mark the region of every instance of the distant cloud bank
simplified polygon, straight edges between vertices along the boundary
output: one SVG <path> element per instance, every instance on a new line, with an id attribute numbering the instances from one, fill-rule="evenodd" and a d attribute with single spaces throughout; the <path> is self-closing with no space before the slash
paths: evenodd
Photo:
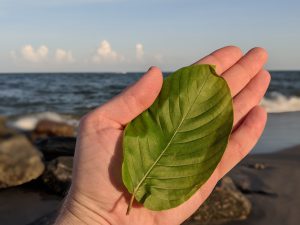
<path id="1" fill-rule="evenodd" d="M 24 62 L 31 63 L 51 62 L 62 63 L 73 63 L 75 60 L 73 56 L 71 51 L 68 51 L 60 48 L 56 49 L 54 55 L 50 56 L 49 55 L 49 49 L 46 45 L 42 45 L 39 47 L 35 49 L 32 45 L 29 44 L 24 46 L 19 50 L 18 51 L 12 50 L 10 53 L 11 58 L 16 61 L 17 60 L 26 61 Z"/>
<path id="2" fill-rule="evenodd" d="M 75 62 L 81 62 L 79 60 L 75 60 L 75 58 L 71 50 L 66 50 L 62 48 L 58 48 L 52 51 L 47 45 L 42 45 L 38 47 L 34 48 L 31 44 L 23 45 L 19 50 L 10 50 L 10 58 L 15 61 L 19 62 L 35 64 L 41 63 L 54 64 L 71 64 Z M 143 43 L 137 43 L 135 46 L 135 58 L 125 57 L 120 53 L 113 49 L 109 41 L 103 39 L 88 60 L 81 60 L 83 62 L 84 62 L 102 65 L 106 65 L 118 63 L 131 63 L 142 64 L 146 59 L 150 62 L 157 63 L 162 63 L 162 55 L 158 53 L 152 56 L 145 54 L 144 47 Z"/>

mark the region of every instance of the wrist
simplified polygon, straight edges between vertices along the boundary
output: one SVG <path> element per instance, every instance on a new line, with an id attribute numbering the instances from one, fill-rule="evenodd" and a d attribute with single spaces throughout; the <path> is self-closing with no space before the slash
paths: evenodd
<path id="1" fill-rule="evenodd" d="M 99 212 L 95 211 L 87 205 L 85 203 L 81 203 L 80 201 L 73 197 L 69 196 L 67 196 L 60 213 L 57 219 L 56 220 L 55 225 L 79 225 L 83 224 L 88 225 L 113 225 Z"/>

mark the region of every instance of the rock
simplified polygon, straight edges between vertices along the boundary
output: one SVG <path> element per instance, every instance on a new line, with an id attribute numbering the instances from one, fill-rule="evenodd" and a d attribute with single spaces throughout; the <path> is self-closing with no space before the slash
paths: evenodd
<path id="1" fill-rule="evenodd" d="M 277 195 L 270 185 L 269 185 L 263 180 L 262 180 L 260 175 L 254 170 L 254 171 L 243 170 L 239 172 L 238 171 L 234 172 L 236 173 L 231 175 L 234 182 L 237 188 L 243 193 L 247 194 L 254 193 L 267 195 L 272 196 L 277 196 Z"/>
<path id="2" fill-rule="evenodd" d="M 4 140 L 16 134 L 18 133 L 16 131 L 12 129 L 7 127 L 6 124 L 6 118 L 2 116 L 0 116 L 0 141 L 4 139 Z"/>
<path id="3" fill-rule="evenodd" d="M 40 120 L 36 126 L 36 127 L 32 133 L 32 139 L 34 140 L 38 138 L 42 138 L 52 136 L 72 137 L 74 137 L 76 132 L 75 127 L 72 126 L 68 124 L 62 122 L 58 122 L 47 120 Z"/>
<path id="4" fill-rule="evenodd" d="M 42 174 L 44 169 L 44 165 L 41 158 L 41 153 L 23 136 L 19 135 L 15 135 L 7 139 L 0 140 L 0 188 L 10 187 L 22 184 L 32 180 L 38 177 Z"/>
<path id="5" fill-rule="evenodd" d="M 43 181 L 49 189 L 56 193 L 65 196 L 70 186 L 72 179 L 72 175 L 73 157 L 59 157 L 49 162 L 45 171 L 45 172 L 42 177 Z"/>
<path id="6" fill-rule="evenodd" d="M 2 116 L 0 116 L 0 137 L 5 133 L 6 129 L 6 124 L 5 126 L 6 122 L 6 118 Z"/>
<path id="7" fill-rule="evenodd" d="M 265 163 L 261 163 L 257 162 L 255 163 L 250 164 L 246 165 L 250 168 L 251 168 L 259 170 L 263 170 L 267 168 L 268 167 Z"/>
<path id="8" fill-rule="evenodd" d="M 251 209 L 251 204 L 249 200 L 240 192 L 236 188 L 233 182 L 230 177 L 226 177 L 222 179 L 222 180 L 220 185 L 216 187 L 212 193 L 209 197 L 191 217 L 191 218 L 183 224 L 206 225 L 206 224 L 213 225 L 222 224 L 226 223 L 230 221 L 243 220 L 247 218 L 250 213 Z"/>
<path id="9" fill-rule="evenodd" d="M 40 140 L 35 143 L 35 144 L 39 150 L 43 153 L 46 160 L 51 160 L 57 157 L 62 156 L 73 156 L 75 151 L 76 139 L 75 137 L 48 137 L 50 138 Z"/>
<path id="10" fill-rule="evenodd" d="M 6 121 L 6 118 L 5 117 L 0 115 L 0 127 L 5 125 Z"/>

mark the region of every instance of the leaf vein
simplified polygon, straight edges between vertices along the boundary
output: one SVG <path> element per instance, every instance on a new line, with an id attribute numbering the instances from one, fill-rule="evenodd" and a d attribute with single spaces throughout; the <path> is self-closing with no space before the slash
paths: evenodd
<path id="1" fill-rule="evenodd" d="M 188 166 L 195 165 L 208 162 L 211 158 L 215 157 L 219 152 L 220 154 L 220 150 L 217 151 L 210 156 L 211 157 L 207 159 L 203 161 L 203 160 L 199 162 L 190 163 L 182 164 L 169 165 L 161 164 L 157 164 L 157 166 L 166 167 L 177 167 Z"/>
<path id="2" fill-rule="evenodd" d="M 202 127 L 198 127 L 194 129 L 187 131 L 179 131 L 178 133 L 190 132 L 198 129 L 213 122 L 214 120 L 223 114 L 224 110 L 221 111 L 221 112 L 217 114 L 214 118 L 210 120 L 206 123 L 202 125 L 200 126 Z M 214 132 L 212 132 L 207 135 L 200 137 L 198 137 L 194 139 L 187 141 L 178 142 L 174 142 L 174 144 L 180 144 L 187 143 L 199 140 L 204 138 L 212 134 Z"/>
<path id="3" fill-rule="evenodd" d="M 145 178 L 148 179 L 164 180 L 179 179 L 188 178 L 201 175 L 202 174 L 206 173 L 212 169 L 213 169 L 217 166 L 215 164 L 217 163 L 214 163 L 214 164 L 206 169 L 207 170 L 202 171 L 199 173 L 189 175 L 176 177 L 171 177 L 161 178 L 155 177 Z M 151 187 L 152 187 L 154 186 L 148 185 Z"/>
<path id="4" fill-rule="evenodd" d="M 157 159 L 152 165 L 138 184 L 135 189 L 133 195 L 135 196 L 136 193 L 139 188 L 149 174 L 157 163 L 161 158 L 170 145 L 172 141 L 176 135 L 180 126 L 181 126 L 186 116 L 190 111 L 192 107 L 195 103 L 203 88 L 207 80 L 208 80 L 209 74 L 206 74 L 206 78 L 202 85 L 202 86 L 199 91 L 195 99 L 191 105 L 188 111 L 183 117 L 177 128 L 176 128 L 174 133 L 169 141 L 166 146 L 158 157 Z"/>

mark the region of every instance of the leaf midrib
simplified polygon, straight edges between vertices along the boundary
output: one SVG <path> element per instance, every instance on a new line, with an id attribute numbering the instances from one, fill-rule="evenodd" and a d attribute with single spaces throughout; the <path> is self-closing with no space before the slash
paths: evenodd
<path id="1" fill-rule="evenodd" d="M 161 158 L 172 142 L 174 138 L 178 132 L 179 129 L 186 117 L 189 113 L 192 107 L 195 103 L 198 97 L 203 89 L 204 86 L 209 76 L 209 72 L 208 75 L 206 77 L 205 81 L 204 81 L 202 86 L 197 94 L 196 98 L 190 106 L 187 112 L 182 118 L 182 119 L 177 128 L 176 128 L 174 133 L 170 139 L 166 146 L 156 160 L 148 170 L 142 178 L 140 182 L 138 184 L 134 190 L 132 195 L 135 196 L 135 195 L 140 187 L 142 185 L 146 178 Z M 181 73 L 180 76 L 182 76 Z M 179 100 L 180 102 L 180 99 Z"/>

